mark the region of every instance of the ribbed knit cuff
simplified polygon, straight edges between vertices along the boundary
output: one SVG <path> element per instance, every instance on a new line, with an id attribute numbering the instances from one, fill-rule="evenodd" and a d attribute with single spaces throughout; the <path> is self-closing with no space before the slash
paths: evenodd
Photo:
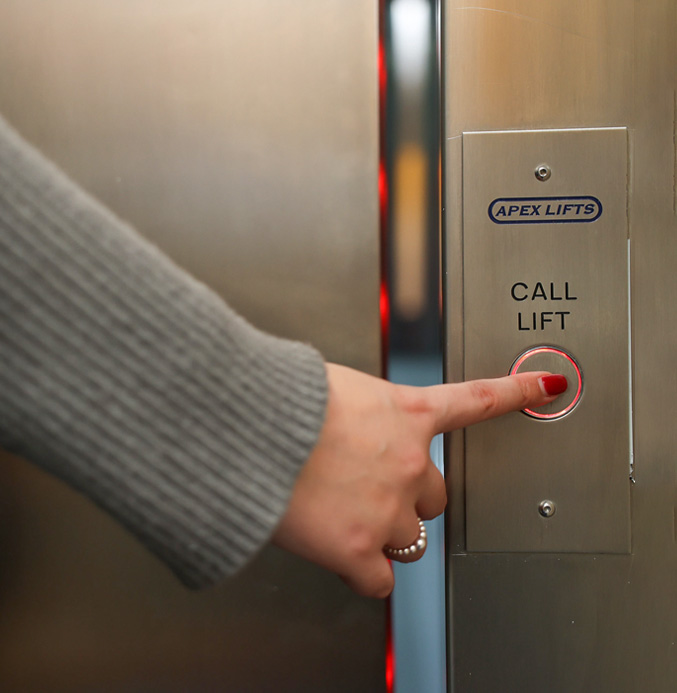
<path id="1" fill-rule="evenodd" d="M 66 481 L 118 519 L 169 565 L 186 584 L 199 588 L 236 571 L 268 540 L 286 506 L 298 472 L 314 446 L 323 422 L 327 393 L 324 361 L 313 348 L 260 333 L 229 309 L 216 295 L 184 272 L 74 184 L 0 120 L 0 444 Z"/>

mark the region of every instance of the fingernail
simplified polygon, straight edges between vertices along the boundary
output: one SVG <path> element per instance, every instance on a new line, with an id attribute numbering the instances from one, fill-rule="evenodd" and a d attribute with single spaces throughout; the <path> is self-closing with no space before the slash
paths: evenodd
<path id="1" fill-rule="evenodd" d="M 568 383 L 566 377 L 562 375 L 548 375 L 540 378 L 541 387 L 548 396 L 553 396 L 558 395 L 566 391 L 568 387 Z"/>

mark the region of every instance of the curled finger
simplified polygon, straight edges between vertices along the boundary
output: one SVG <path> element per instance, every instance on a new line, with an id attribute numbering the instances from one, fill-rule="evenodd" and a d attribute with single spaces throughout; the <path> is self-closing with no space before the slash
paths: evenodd
<path id="1" fill-rule="evenodd" d="M 355 592 L 366 597 L 384 599 L 390 595 L 394 587 L 394 577 L 392 569 L 385 555 L 375 555 L 372 561 L 365 562 L 348 573 L 341 575 L 342 580 Z"/>
<path id="2" fill-rule="evenodd" d="M 435 518 L 443 512 L 446 506 L 447 500 L 446 484 L 443 476 L 431 460 L 429 463 L 419 496 L 416 503 L 416 511 L 419 517 L 425 520 Z"/>

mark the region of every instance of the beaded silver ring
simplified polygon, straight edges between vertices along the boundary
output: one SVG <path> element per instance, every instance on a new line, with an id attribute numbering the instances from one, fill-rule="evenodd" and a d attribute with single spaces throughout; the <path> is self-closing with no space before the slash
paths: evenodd
<path id="1" fill-rule="evenodd" d="M 419 529 L 419 534 L 416 540 L 409 546 L 402 548 L 393 548 L 386 545 L 383 549 L 384 553 L 388 559 L 404 563 L 409 563 L 419 560 L 423 555 L 427 546 L 427 534 L 425 526 L 422 520 L 418 517 Z"/>

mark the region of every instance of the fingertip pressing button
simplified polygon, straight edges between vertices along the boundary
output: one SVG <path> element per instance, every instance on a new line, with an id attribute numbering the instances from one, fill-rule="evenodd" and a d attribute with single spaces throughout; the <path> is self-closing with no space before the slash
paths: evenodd
<path id="1" fill-rule="evenodd" d="M 583 378 L 581 369 L 575 358 L 563 349 L 551 346 L 537 346 L 527 350 L 517 357 L 509 371 L 511 375 L 524 372 L 545 371 L 564 376 L 567 380 L 568 386 L 564 392 L 553 402 L 534 409 L 524 409 L 523 412 L 534 419 L 551 421 L 562 418 L 571 412 L 578 404 L 581 398 L 583 389 Z"/>
<path id="2" fill-rule="evenodd" d="M 568 383 L 567 378 L 563 375 L 556 374 L 544 376 L 541 379 L 545 393 L 550 396 L 556 396 L 565 392 L 568 388 Z"/>

